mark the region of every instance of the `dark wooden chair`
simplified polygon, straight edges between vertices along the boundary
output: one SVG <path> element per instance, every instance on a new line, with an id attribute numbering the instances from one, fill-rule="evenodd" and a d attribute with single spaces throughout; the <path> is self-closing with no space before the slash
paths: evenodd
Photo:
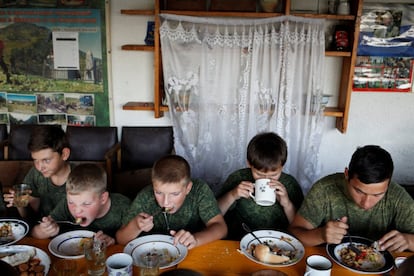
<path id="1" fill-rule="evenodd" d="M 173 128 L 168 126 L 150 127 L 136 127 L 122 126 L 120 148 L 118 152 L 118 169 L 114 176 L 114 191 L 124 194 L 134 200 L 137 193 L 144 187 L 151 184 L 151 170 L 154 163 L 162 157 L 174 153 L 173 132 Z"/>
<path id="2" fill-rule="evenodd" d="M 69 159 L 71 162 L 86 163 L 88 162 L 93 163 L 101 163 L 107 172 L 108 184 L 108 190 L 112 190 L 112 179 L 113 171 L 117 166 L 117 151 L 119 150 L 118 133 L 117 127 L 87 127 L 67 126 L 66 132 L 71 148 L 71 153 Z"/>

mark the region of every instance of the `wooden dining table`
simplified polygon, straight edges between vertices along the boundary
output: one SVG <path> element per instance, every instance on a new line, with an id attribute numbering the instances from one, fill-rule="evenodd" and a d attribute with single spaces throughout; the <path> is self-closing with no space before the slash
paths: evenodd
<path id="1" fill-rule="evenodd" d="M 310 247 L 305 247 L 304 257 L 297 263 L 286 267 L 271 267 L 254 262 L 245 256 L 240 250 L 240 242 L 227 240 L 218 240 L 189 250 L 187 255 L 182 262 L 178 263 L 175 267 L 160 270 L 160 273 L 166 270 L 181 268 L 190 269 L 201 273 L 206 276 L 223 276 L 250 275 L 254 272 L 268 269 L 281 271 L 290 276 L 304 275 L 306 267 L 306 258 L 311 255 L 317 254 L 329 257 L 324 246 Z M 57 275 L 53 269 L 53 265 L 59 258 L 54 256 L 48 249 L 49 239 L 42 240 L 29 237 L 25 237 L 16 244 L 30 245 L 44 250 L 50 257 L 52 264 L 48 275 L 52 276 Z M 344 276 L 361 275 L 345 268 L 337 264 L 332 260 L 333 265 L 331 275 L 336 276 Z M 86 261 L 84 258 L 74 260 L 77 264 L 77 275 L 82 276 L 87 276 Z M 124 246 L 117 244 L 107 248 L 107 257 L 115 253 L 123 252 Z M 401 256 L 407 257 L 413 254 L 412 252 L 401 252 L 403 253 L 393 254 L 394 257 Z M 135 275 L 139 275 L 139 268 L 134 266 L 133 271 Z M 395 271 L 391 271 L 389 275 L 393 275 Z M 376 276 L 381 274 L 372 274 Z"/>

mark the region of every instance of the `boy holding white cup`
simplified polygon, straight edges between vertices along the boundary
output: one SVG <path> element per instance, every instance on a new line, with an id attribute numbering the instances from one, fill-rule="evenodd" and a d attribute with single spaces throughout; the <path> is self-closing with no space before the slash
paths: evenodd
<path id="1" fill-rule="evenodd" d="M 239 240 L 246 234 L 243 230 L 242 223 L 246 223 L 253 230 L 263 229 L 286 230 L 289 224 L 293 219 L 297 210 L 300 206 L 303 200 L 303 193 L 299 185 L 294 177 L 281 171 L 287 159 L 287 146 L 285 141 L 278 134 L 271 132 L 266 132 L 258 134 L 250 140 L 247 149 L 247 167 L 233 172 L 227 179 L 223 185 L 218 198 L 218 203 L 228 226 L 228 235 L 226 239 Z M 271 189 L 264 192 L 269 193 L 275 193 L 276 202 L 273 204 L 258 204 L 258 190 L 255 190 L 255 182 L 260 179 L 268 179 L 267 184 Z M 254 199 L 250 198 L 254 194 Z"/>

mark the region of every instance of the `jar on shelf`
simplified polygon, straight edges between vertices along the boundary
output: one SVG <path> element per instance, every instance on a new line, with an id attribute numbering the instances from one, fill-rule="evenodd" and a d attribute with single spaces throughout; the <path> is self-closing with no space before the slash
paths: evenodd
<path id="1" fill-rule="evenodd" d="M 340 0 L 337 9 L 337 14 L 340 15 L 349 15 L 350 13 L 350 5 L 349 0 Z"/>

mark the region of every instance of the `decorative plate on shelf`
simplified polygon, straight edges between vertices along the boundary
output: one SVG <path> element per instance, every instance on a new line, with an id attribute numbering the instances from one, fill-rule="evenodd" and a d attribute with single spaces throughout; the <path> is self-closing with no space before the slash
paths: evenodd
<path id="1" fill-rule="evenodd" d="M 152 254 L 156 254 L 160 256 L 160 268 L 162 269 L 174 266 L 184 260 L 187 255 L 188 251 L 187 247 L 181 244 L 174 245 L 173 237 L 168 235 L 157 235 L 151 235 L 140 237 L 129 242 L 124 248 L 124 252 L 132 256 L 134 261 L 134 265 L 138 266 L 140 257 L 145 255 Z"/>
<path id="2" fill-rule="evenodd" d="M 38 259 L 40 260 L 40 264 L 44 266 L 44 275 L 48 274 L 50 268 L 51 262 L 50 258 L 46 252 L 36 247 L 31 246 L 27 245 L 12 245 L 8 246 L 0 247 L 0 255 L 4 257 L 9 255 L 30 251 L 34 249 L 35 251 L 35 255 L 31 258 L 34 259 Z"/>
<path id="3" fill-rule="evenodd" d="M 287 252 L 291 255 L 289 260 L 285 262 L 279 263 L 269 263 L 263 262 L 256 258 L 253 253 L 254 249 L 260 242 L 254 238 L 252 234 L 249 233 L 244 236 L 240 242 L 240 247 L 241 251 L 246 257 L 255 262 L 264 265 L 272 267 L 280 267 L 289 266 L 295 264 L 300 261 L 303 257 L 305 252 L 303 244 L 298 240 L 294 237 L 286 233 L 272 230 L 259 230 L 253 232 L 258 238 L 262 243 L 267 243 L 270 248 L 278 248 L 279 250 Z"/>
<path id="4" fill-rule="evenodd" d="M 29 227 L 27 223 L 21 220 L 15 219 L 0 219 L 0 246 L 4 246 L 13 244 L 20 240 L 26 236 L 29 230 Z"/>
<path id="5" fill-rule="evenodd" d="M 357 261 L 355 261 L 355 253 L 348 254 L 349 237 L 345 237 L 340 244 L 329 244 L 325 247 L 328 254 L 335 262 L 343 267 L 359 274 L 382 274 L 391 270 L 394 265 L 394 257 L 387 251 L 378 251 L 372 248 L 373 241 L 366 238 L 355 236 L 351 236 L 353 245 L 362 251 L 363 256 L 359 257 Z"/>
<path id="6" fill-rule="evenodd" d="M 85 244 L 90 242 L 90 240 L 94 237 L 95 233 L 91 231 L 83 230 L 75 230 L 77 231 L 72 231 L 64 233 L 56 237 L 51 240 L 48 246 L 49 251 L 54 255 L 61 258 L 70 259 L 76 259 L 84 257 L 84 250 L 83 248 Z"/>

